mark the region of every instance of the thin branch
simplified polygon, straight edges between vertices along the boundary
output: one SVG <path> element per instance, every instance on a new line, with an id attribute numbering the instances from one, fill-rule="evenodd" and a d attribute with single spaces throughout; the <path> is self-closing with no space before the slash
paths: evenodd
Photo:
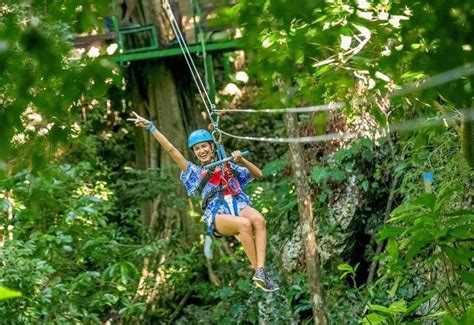
<path id="1" fill-rule="evenodd" d="M 191 294 L 191 289 L 190 289 L 181 300 L 176 308 L 175 312 L 171 315 L 169 320 L 168 323 L 171 324 L 172 324 L 174 320 L 179 314 L 183 308 L 189 298 Z"/>

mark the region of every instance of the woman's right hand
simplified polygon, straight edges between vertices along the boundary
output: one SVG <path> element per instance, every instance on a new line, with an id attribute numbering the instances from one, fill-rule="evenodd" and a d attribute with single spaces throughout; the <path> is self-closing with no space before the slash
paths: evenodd
<path id="1" fill-rule="evenodd" d="M 137 112 L 132 111 L 131 116 L 132 114 L 133 118 L 128 118 L 127 121 L 131 121 L 135 123 L 135 126 L 140 127 L 147 127 L 147 126 L 150 121 L 147 120 L 136 113 Z"/>

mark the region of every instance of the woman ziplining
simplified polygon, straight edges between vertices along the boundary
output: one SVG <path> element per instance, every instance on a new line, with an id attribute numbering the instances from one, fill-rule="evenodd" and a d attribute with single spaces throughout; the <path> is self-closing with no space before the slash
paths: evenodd
<path id="1" fill-rule="evenodd" d="M 203 215 L 202 219 L 206 224 L 209 234 L 213 234 L 217 237 L 239 235 L 244 250 L 255 272 L 252 278 L 256 286 L 265 291 L 275 291 L 280 288 L 270 277 L 265 266 L 266 250 L 266 229 L 265 220 L 261 213 L 252 207 L 249 198 L 242 190 L 252 179 L 261 177 L 262 173 L 260 169 L 242 156 L 240 151 L 232 152 L 233 161 L 237 164 L 230 162 L 220 165 L 213 170 L 204 169 L 204 165 L 216 162 L 216 144 L 212 135 L 208 131 L 201 129 L 193 131 L 188 138 L 188 146 L 199 165 L 193 163 L 187 160 L 151 122 L 140 116 L 136 112 L 132 112 L 133 118 L 126 119 L 134 122 L 137 127 L 144 127 L 149 131 L 181 169 L 180 179 L 183 183 L 189 196 L 194 196 L 200 192 L 202 203 Z"/>

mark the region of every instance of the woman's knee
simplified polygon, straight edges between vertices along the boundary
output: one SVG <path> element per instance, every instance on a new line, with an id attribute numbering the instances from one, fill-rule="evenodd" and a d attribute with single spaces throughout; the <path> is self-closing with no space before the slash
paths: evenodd
<path id="1" fill-rule="evenodd" d="M 253 216 L 252 221 L 253 224 L 256 229 L 265 229 L 266 225 L 266 223 L 264 217 L 259 213 L 258 213 Z"/>
<path id="2" fill-rule="evenodd" d="M 239 233 L 248 234 L 252 234 L 252 222 L 246 218 L 241 218 L 239 228 Z"/>
<path id="3" fill-rule="evenodd" d="M 246 211 L 242 211 L 244 212 L 243 216 L 251 221 L 252 225 L 257 229 L 264 229 L 266 225 L 265 223 L 265 219 L 264 218 L 260 212 L 252 208 L 250 208 Z"/>

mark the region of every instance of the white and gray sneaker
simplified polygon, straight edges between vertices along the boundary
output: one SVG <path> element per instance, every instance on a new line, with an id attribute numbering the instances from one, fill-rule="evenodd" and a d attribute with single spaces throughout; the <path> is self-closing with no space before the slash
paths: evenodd
<path id="1" fill-rule="evenodd" d="M 278 284 L 274 281 L 272 279 L 270 275 L 270 274 L 267 269 L 264 269 L 264 271 L 266 279 L 266 285 L 268 289 L 268 291 L 275 291 L 279 290 L 279 288 Z"/>
<path id="2" fill-rule="evenodd" d="M 266 271 L 265 267 L 261 267 L 256 270 L 256 271 L 252 279 L 254 281 L 256 286 L 267 292 L 270 292 L 275 291 L 279 289 L 278 285 L 268 276 L 268 272 Z"/>

